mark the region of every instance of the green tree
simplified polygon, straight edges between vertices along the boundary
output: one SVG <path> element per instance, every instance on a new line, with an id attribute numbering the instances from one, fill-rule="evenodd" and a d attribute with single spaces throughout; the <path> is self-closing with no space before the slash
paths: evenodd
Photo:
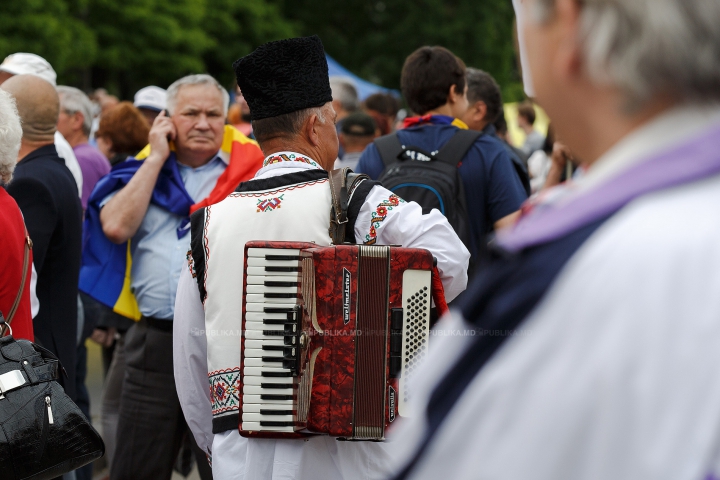
<path id="1" fill-rule="evenodd" d="M 271 0 L 280 7 L 286 17 L 299 23 L 302 34 L 320 34 L 328 53 L 356 74 L 391 88 L 399 88 L 400 72 L 405 58 L 418 47 L 425 45 L 441 45 L 448 48 L 465 61 L 467 65 L 483 69 L 492 74 L 507 92 L 515 91 L 519 80 L 513 46 L 513 11 L 511 2 L 504 0 L 347 0 L 340 2 L 334 0 Z"/>
<path id="2" fill-rule="evenodd" d="M 95 35 L 91 28 L 73 16 L 67 2 L 55 0 L 3 0 L 0 17 L 0 60 L 11 53 L 24 52 L 35 53 L 47 59 L 59 74 L 75 69 L 81 69 L 91 66 L 97 55 L 98 47 Z"/>

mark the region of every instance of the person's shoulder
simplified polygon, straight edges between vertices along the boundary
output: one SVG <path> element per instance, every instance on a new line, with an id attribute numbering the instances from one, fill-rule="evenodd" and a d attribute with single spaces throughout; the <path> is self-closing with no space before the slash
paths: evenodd
<path id="1" fill-rule="evenodd" d="M 720 218 L 717 214 L 717 206 L 720 202 L 720 175 L 712 178 L 644 196 L 632 202 L 605 223 L 588 244 L 588 258 L 594 258 L 598 266 L 612 258 L 618 275 L 635 272 L 644 272 L 649 275 L 666 273 L 665 278 L 671 279 L 670 271 L 677 274 L 690 268 L 705 269 L 709 267 L 720 275 L 720 257 L 715 253 L 720 242 Z M 694 273 L 687 278 L 698 277 Z"/>
<path id="2" fill-rule="evenodd" d="M 483 132 L 476 140 L 473 145 L 469 150 L 467 155 L 465 161 L 471 161 L 475 160 L 492 163 L 496 161 L 511 161 L 510 154 L 503 141 L 491 134 Z"/>

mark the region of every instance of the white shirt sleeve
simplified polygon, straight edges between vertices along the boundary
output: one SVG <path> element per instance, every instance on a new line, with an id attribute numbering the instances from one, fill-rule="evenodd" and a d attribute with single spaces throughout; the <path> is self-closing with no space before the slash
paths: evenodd
<path id="1" fill-rule="evenodd" d="M 37 272 L 33 263 L 31 267 L 30 298 L 31 302 L 31 315 L 34 319 L 39 312 L 40 304 L 36 293 L 37 279 Z"/>
<path id="2" fill-rule="evenodd" d="M 426 248 L 437 260 L 437 265 L 445 291 L 446 301 L 451 301 L 465 290 L 468 281 L 467 272 L 470 254 L 445 217 L 437 210 L 433 210 L 427 215 L 422 215 L 422 208 L 416 202 L 406 202 L 385 188 L 378 185 L 371 190 L 359 212 L 354 231 L 357 243 L 376 243 L 382 245 L 401 245 L 408 248 Z"/>
<path id="3" fill-rule="evenodd" d="M 83 180 L 82 171 L 72 148 L 65 138 L 57 130 L 54 137 L 56 149 L 59 157 L 63 158 L 66 166 L 70 171 L 74 178 L 77 185 L 79 198 L 82 196 L 82 190 Z"/>
<path id="4" fill-rule="evenodd" d="M 180 276 L 176 298 L 173 331 L 173 353 L 174 373 L 179 401 L 187 423 L 201 449 L 210 454 L 213 440 L 212 427 L 212 414 L 207 375 L 207 344 L 205 332 L 204 311 L 196 282 L 185 265 Z"/>

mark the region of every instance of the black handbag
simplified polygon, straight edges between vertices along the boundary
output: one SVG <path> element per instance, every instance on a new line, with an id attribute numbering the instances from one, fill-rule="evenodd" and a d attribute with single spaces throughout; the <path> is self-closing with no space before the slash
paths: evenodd
<path id="1" fill-rule="evenodd" d="M 103 456 L 105 447 L 102 439 L 83 414 L 56 381 L 62 368 L 57 357 L 51 352 L 26 340 L 17 340 L 10 336 L 3 336 L 0 340 L 0 479 L 5 480 L 41 480 L 54 478 L 83 466 Z M 7 324 L 0 311 L 0 336 L 11 329 L 10 324 L 19 304 L 26 281 L 29 268 L 29 251 L 33 246 L 28 236 L 26 242 L 22 282 L 15 301 L 9 313 Z"/>

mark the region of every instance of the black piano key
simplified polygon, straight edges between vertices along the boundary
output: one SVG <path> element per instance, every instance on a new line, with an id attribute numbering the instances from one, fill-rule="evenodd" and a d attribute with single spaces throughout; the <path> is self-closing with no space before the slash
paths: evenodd
<path id="1" fill-rule="evenodd" d="M 265 271 L 268 272 L 299 272 L 299 267 L 290 267 L 270 266 L 265 266 Z"/>
<path id="2" fill-rule="evenodd" d="M 274 293 L 270 292 L 268 293 L 264 293 L 264 298 L 297 298 L 297 293 Z"/>
<path id="3" fill-rule="evenodd" d="M 295 309 L 291 307 L 291 308 L 266 307 L 265 308 L 264 306 L 263 312 L 266 313 L 285 313 L 290 314 L 294 313 Z"/>
<path id="4" fill-rule="evenodd" d="M 263 335 L 268 336 L 273 336 L 282 337 L 286 335 L 284 331 L 285 330 L 263 330 Z"/>
<path id="5" fill-rule="evenodd" d="M 265 287 L 297 287 L 299 286 L 299 282 L 294 282 L 272 281 L 265 281 L 264 284 Z"/>
<path id="6" fill-rule="evenodd" d="M 262 361 L 272 363 L 283 363 L 283 357 L 261 357 Z"/>
<path id="7" fill-rule="evenodd" d="M 262 324 L 269 325 L 284 325 L 290 322 L 294 322 L 294 320 L 280 319 L 264 319 Z"/>
<path id="8" fill-rule="evenodd" d="M 261 374 L 262 377 L 276 377 L 274 378 L 283 377 L 291 377 L 293 376 L 291 372 L 287 371 L 263 371 Z"/>
<path id="9" fill-rule="evenodd" d="M 261 400 L 269 401 L 273 401 L 294 400 L 294 396 L 292 395 L 286 395 L 266 394 L 262 394 L 261 396 Z"/>
<path id="10" fill-rule="evenodd" d="M 301 257 L 300 256 L 286 255 L 277 255 L 267 254 L 269 255 L 265 255 L 265 260 L 272 261 L 300 261 Z"/>
<path id="11" fill-rule="evenodd" d="M 296 413 L 292 410 L 277 410 L 261 409 L 260 412 L 261 415 L 293 415 Z"/>
<path id="12" fill-rule="evenodd" d="M 288 384 L 268 383 L 261 383 L 261 388 L 268 389 L 289 389 L 293 388 L 293 384 L 292 383 Z"/>
<path id="13" fill-rule="evenodd" d="M 263 345 L 262 348 L 263 351 L 283 351 L 286 347 L 278 345 Z"/>

